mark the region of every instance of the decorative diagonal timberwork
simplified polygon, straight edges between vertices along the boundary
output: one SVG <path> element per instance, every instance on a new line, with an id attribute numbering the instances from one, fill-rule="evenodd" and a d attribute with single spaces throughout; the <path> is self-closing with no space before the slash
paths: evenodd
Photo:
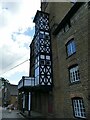
<path id="1" fill-rule="evenodd" d="M 39 81 L 39 84 L 42 85 L 51 85 L 52 83 L 52 74 L 51 76 L 52 71 L 51 56 L 51 41 L 50 37 L 49 24 L 49 18 L 48 14 L 43 12 L 37 11 L 36 15 L 34 19 L 35 25 L 35 37 L 34 41 L 35 45 L 35 80 Z M 40 58 L 37 60 L 38 56 Z M 39 61 L 39 65 L 38 62 L 36 61 Z M 37 83 L 36 81 L 35 83 Z"/>

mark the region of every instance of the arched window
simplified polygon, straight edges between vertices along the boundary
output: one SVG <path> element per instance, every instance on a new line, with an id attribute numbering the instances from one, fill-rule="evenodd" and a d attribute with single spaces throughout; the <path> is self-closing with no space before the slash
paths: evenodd
<path id="1" fill-rule="evenodd" d="M 73 98 L 72 99 L 72 103 L 73 109 L 74 117 L 81 118 L 86 118 L 85 108 L 84 105 L 83 98 L 79 97 L 75 97 Z"/>
<path id="2" fill-rule="evenodd" d="M 76 51 L 76 46 L 74 38 L 71 39 L 71 40 L 67 42 L 66 47 L 67 55 L 68 57 L 75 53 Z"/>

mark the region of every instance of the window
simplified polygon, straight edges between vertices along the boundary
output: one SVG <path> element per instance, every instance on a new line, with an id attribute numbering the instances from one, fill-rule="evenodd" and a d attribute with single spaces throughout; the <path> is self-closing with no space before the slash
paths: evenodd
<path id="1" fill-rule="evenodd" d="M 46 61 L 46 65 L 51 65 L 51 61 L 47 60 Z"/>
<path id="2" fill-rule="evenodd" d="M 39 65 L 39 55 L 35 60 L 35 67 L 36 69 Z"/>
<path id="3" fill-rule="evenodd" d="M 46 57 L 46 60 L 50 60 L 50 56 L 48 54 Z"/>
<path id="4" fill-rule="evenodd" d="M 35 70 L 35 78 L 38 74 L 39 76 L 39 68 L 38 66 Z"/>
<path id="5" fill-rule="evenodd" d="M 78 65 L 75 65 L 69 68 L 69 70 L 70 82 L 72 83 L 76 82 L 80 80 L 79 68 Z"/>
<path id="6" fill-rule="evenodd" d="M 42 59 L 45 59 L 45 55 L 40 55 L 41 60 Z"/>
<path id="7" fill-rule="evenodd" d="M 73 108 L 74 116 L 80 118 L 86 118 L 85 109 L 83 99 L 78 97 L 76 97 L 72 99 Z"/>
<path id="8" fill-rule="evenodd" d="M 42 65 L 45 65 L 45 60 L 40 60 L 40 64 Z"/>
<path id="9" fill-rule="evenodd" d="M 64 32 L 66 32 L 70 29 L 71 25 L 71 21 L 69 19 L 68 23 L 64 26 Z"/>
<path id="10" fill-rule="evenodd" d="M 50 37 L 49 33 L 47 32 L 45 32 L 45 39 L 49 39 Z"/>
<path id="11" fill-rule="evenodd" d="M 67 51 L 67 55 L 70 56 L 76 52 L 76 48 L 74 39 L 73 39 L 69 41 L 66 46 Z"/>
<path id="12" fill-rule="evenodd" d="M 42 38 L 44 38 L 44 32 L 42 31 L 40 31 L 39 37 Z"/>
<path id="13" fill-rule="evenodd" d="M 35 85 L 38 85 L 39 83 L 39 68 L 38 66 L 35 70 Z"/>

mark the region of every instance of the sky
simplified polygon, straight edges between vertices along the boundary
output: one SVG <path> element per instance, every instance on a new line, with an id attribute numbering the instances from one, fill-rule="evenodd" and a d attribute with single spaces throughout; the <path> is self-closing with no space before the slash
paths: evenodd
<path id="1" fill-rule="evenodd" d="M 34 26 L 33 19 L 35 15 L 37 10 L 40 10 L 40 0 L 0 0 L 0 77 L 5 77 L 3 78 L 8 79 L 11 84 L 16 84 L 16 86 L 22 77 L 23 76 L 28 76 L 29 74 L 29 64 L 30 54 L 30 50 L 29 46 L 33 38 L 34 34 Z"/>

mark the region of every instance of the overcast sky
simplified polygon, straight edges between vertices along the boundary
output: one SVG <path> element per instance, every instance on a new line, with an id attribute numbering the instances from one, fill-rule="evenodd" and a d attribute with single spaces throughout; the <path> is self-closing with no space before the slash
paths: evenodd
<path id="1" fill-rule="evenodd" d="M 4 78 L 9 80 L 11 84 L 18 84 L 18 82 L 21 78 L 21 77 L 25 75 L 25 76 L 29 74 L 29 61 L 28 61 L 21 65 L 13 69 L 12 68 L 25 61 L 29 59 L 30 55 L 30 53 L 29 46 L 33 37 L 34 33 L 34 26 L 33 19 L 35 15 L 37 10 L 40 10 L 40 0 L 1 0 L 0 5 L 0 77 L 4 77 Z M 13 70 L 10 70 L 11 69 Z"/>

